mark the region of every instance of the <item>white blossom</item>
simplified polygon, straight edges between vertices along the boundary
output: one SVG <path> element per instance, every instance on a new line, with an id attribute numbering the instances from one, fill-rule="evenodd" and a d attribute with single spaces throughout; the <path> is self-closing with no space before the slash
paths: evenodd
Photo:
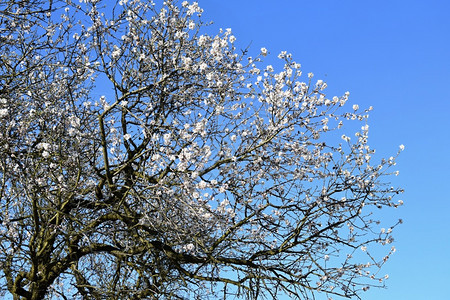
<path id="1" fill-rule="evenodd" d="M 264 48 L 261 48 L 261 55 L 263 56 L 267 56 L 268 52 L 266 48 L 262 47 Z"/>
<path id="2" fill-rule="evenodd" d="M 7 116 L 9 111 L 8 110 L 7 108 L 3 108 L 5 109 L 0 109 L 0 118 Z"/>

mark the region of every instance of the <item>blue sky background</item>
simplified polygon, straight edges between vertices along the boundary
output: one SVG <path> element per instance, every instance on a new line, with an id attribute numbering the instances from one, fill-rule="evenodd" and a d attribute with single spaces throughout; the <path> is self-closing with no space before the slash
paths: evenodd
<path id="1" fill-rule="evenodd" d="M 401 176 L 392 178 L 392 184 L 402 186 L 406 191 L 399 199 L 405 200 L 405 205 L 394 212 L 386 210 L 386 221 L 401 217 L 405 223 L 397 228 L 395 233 L 397 251 L 381 272 L 389 274 L 388 289 L 372 289 L 361 295 L 365 299 L 450 299 L 450 291 L 447 287 L 450 276 L 450 197 L 448 189 L 450 185 L 450 87 L 450 0 L 387 0 L 369 1 L 347 0 L 281 0 L 277 1 L 249 0 L 198 0 L 200 6 L 205 9 L 202 20 L 215 21 L 211 30 L 231 27 L 237 39 L 237 45 L 243 48 L 251 43 L 249 55 L 257 56 L 261 47 L 266 47 L 272 54 L 264 60 L 268 64 L 274 63 L 279 52 L 285 50 L 293 54 L 294 59 L 302 65 L 304 73 L 313 72 L 316 79 L 323 79 L 328 83 L 327 94 L 341 96 L 346 90 L 350 91 L 349 107 L 356 102 L 362 108 L 375 107 L 369 119 L 369 144 L 381 155 L 388 157 L 395 154 L 400 144 L 404 144 L 406 148 L 397 161 Z"/>

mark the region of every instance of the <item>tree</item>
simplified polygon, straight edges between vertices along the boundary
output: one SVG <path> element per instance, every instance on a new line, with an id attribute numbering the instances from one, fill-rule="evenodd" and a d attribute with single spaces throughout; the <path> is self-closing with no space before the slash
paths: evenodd
<path id="1" fill-rule="evenodd" d="M 294 298 L 307 298 L 319 293 L 352 297 L 371 286 L 385 285 L 376 272 L 395 249 L 389 245 L 380 259 L 378 247 L 392 243 L 391 228 L 378 232 L 375 208 L 399 206 L 392 197 L 402 191 L 391 187 L 385 179 L 395 162 L 393 157 L 378 163 L 370 162 L 374 152 L 368 145 L 367 112 L 354 105 L 350 113 L 343 108 L 349 94 L 329 99 L 324 93 L 326 83 L 321 80 L 314 82 L 311 72 L 304 81 L 299 65 L 284 51 L 278 57 L 285 64 L 281 72 L 275 72 L 273 66 L 261 67 L 265 47 L 255 58 L 237 49 L 230 29 L 217 35 L 208 35 L 200 18 L 202 11 L 196 3 L 167 1 L 162 5 L 146 0 L 122 0 L 114 4 L 98 1 L 30 1 L 0 0 L 0 83 L 0 180 L 0 241 L 1 293 L 19 299 L 166 299 L 233 297 L 254 299 L 286 294 Z M 343 121 L 363 122 L 354 139 L 341 134 Z"/>

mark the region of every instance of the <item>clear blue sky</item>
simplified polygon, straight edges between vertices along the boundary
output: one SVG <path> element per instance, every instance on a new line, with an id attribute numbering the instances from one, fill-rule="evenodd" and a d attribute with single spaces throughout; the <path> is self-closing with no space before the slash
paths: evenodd
<path id="1" fill-rule="evenodd" d="M 266 47 L 272 54 L 264 61 L 271 65 L 280 51 L 285 50 L 292 53 L 297 62 L 302 64 L 304 73 L 313 72 L 317 79 L 324 79 L 328 85 L 328 94 L 339 96 L 348 90 L 351 96 L 349 104 L 356 103 L 363 107 L 374 106 L 370 119 L 370 145 L 377 149 L 377 154 L 388 156 L 395 154 L 400 144 L 404 144 L 406 149 L 398 160 L 399 177 L 394 177 L 392 183 L 406 188 L 402 198 L 406 205 L 395 211 L 387 212 L 386 219 L 395 217 L 404 219 L 404 224 L 397 228 L 395 245 L 398 250 L 381 272 L 390 274 L 387 290 L 372 289 L 362 295 L 363 299 L 401 300 L 406 299 L 450 299 L 450 291 L 447 287 L 450 276 L 450 197 L 449 193 L 450 179 L 450 0 L 382 0 L 372 1 L 350 0 L 284 0 L 275 1 L 253 0 L 198 0 L 200 6 L 205 9 L 204 20 L 214 21 L 213 28 L 232 28 L 239 46 L 244 47 L 251 43 L 250 54 L 257 55 L 261 47 Z"/>

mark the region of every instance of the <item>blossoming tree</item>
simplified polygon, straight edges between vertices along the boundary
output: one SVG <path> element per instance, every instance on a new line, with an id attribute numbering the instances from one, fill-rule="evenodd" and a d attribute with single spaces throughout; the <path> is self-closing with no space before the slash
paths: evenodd
<path id="1" fill-rule="evenodd" d="M 352 297 L 371 286 L 384 286 L 384 278 L 376 273 L 395 249 L 390 246 L 392 227 L 380 231 L 376 217 L 377 208 L 399 206 L 392 197 L 401 190 L 392 188 L 385 179 L 396 159 L 392 157 L 373 164 L 371 158 L 374 152 L 367 143 L 368 134 L 367 113 L 356 106 L 345 111 L 348 93 L 340 97 L 325 97 L 326 82 L 302 75 L 299 65 L 284 51 L 278 56 L 285 66 L 279 73 L 260 62 L 267 52 L 265 48 L 254 58 L 235 48 L 235 38 L 229 29 L 214 35 L 207 34 L 200 17 L 202 11 L 196 3 L 170 1 L 154 4 L 151 0 L 87 1 L 0 0 L 0 244 L 0 294 L 22 299 L 198 299 L 235 297 L 252 299 L 288 295 L 294 298 L 307 298 L 319 293 Z M 341 133 L 344 122 L 351 119 L 363 127 L 350 137 Z"/>

